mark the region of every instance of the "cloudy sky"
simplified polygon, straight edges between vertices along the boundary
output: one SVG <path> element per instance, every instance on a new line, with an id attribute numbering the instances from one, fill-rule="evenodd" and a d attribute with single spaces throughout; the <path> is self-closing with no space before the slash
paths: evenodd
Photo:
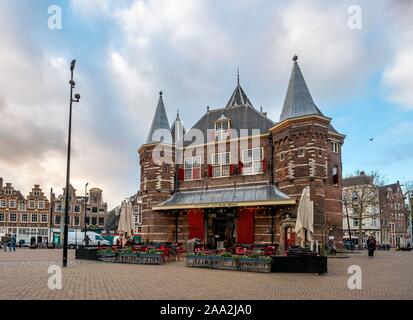
<path id="1" fill-rule="evenodd" d="M 41 184 L 44 189 L 52 187 L 60 193 L 65 181 L 66 149 L 69 90 L 69 63 L 76 57 L 76 89 L 82 96 L 81 103 L 74 104 L 73 129 L 72 183 L 82 195 L 85 183 L 104 189 L 104 196 L 110 207 L 137 191 L 139 175 L 137 149 L 146 139 L 160 90 L 164 91 L 164 100 L 171 123 L 178 108 L 185 127 L 191 127 L 209 106 L 215 108 L 224 106 L 236 85 L 236 70 L 239 65 L 242 86 L 256 108 L 262 107 L 274 121 L 278 121 L 292 66 L 291 58 L 295 53 L 315 102 L 326 116 L 332 117 L 334 126 L 347 136 L 343 150 L 344 175 L 357 169 L 378 170 L 392 182 L 413 180 L 413 7 L 412 1 L 304 1 L 236 0 L 217 1 L 187 0 L 172 1 L 88 0 L 57 1 L 0 0 L 0 175 L 26 194 L 33 184 Z M 53 5 L 59 6 L 62 12 L 61 29 L 50 29 L 48 8 Z M 349 28 L 353 12 L 350 5 L 358 5 L 361 10 L 361 29 Z"/>

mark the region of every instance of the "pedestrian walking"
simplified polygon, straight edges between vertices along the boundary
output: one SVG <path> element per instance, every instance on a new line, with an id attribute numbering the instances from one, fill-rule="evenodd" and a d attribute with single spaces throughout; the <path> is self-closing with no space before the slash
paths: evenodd
<path id="1" fill-rule="evenodd" d="M 6 253 L 7 249 L 7 248 L 9 245 L 10 238 L 8 234 L 6 234 L 6 235 L 2 237 L 2 242 L 3 248 Z"/>
<path id="2" fill-rule="evenodd" d="M 16 249 L 16 236 L 17 235 L 13 234 L 10 239 L 10 245 L 9 249 L 11 253 L 12 249 L 15 253 Z"/>
<path id="3" fill-rule="evenodd" d="M 90 240 L 89 236 L 87 234 L 84 241 L 85 241 L 85 246 L 89 246 Z"/>
<path id="4" fill-rule="evenodd" d="M 371 236 L 370 235 L 366 243 L 368 251 L 368 256 L 369 258 L 373 258 L 374 256 L 374 252 L 376 248 L 376 240 Z"/>

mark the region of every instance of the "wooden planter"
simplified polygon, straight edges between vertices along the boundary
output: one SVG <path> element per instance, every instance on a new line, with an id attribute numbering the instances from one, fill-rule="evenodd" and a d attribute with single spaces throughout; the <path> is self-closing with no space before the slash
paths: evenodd
<path id="1" fill-rule="evenodd" d="M 264 259 L 244 258 L 239 258 L 238 262 L 238 266 L 240 271 L 264 272 L 271 272 L 271 265 L 272 261 L 270 260 Z"/>
<path id="2" fill-rule="evenodd" d="M 210 268 L 211 264 L 211 258 L 210 256 L 192 255 L 187 255 L 186 260 L 186 265 L 189 267 L 195 267 Z"/>
<path id="3" fill-rule="evenodd" d="M 211 256 L 211 268 L 215 269 L 230 270 L 238 270 L 238 265 L 237 260 L 239 260 L 232 257 L 227 257 Z"/>
<path id="4" fill-rule="evenodd" d="M 138 253 L 137 256 L 137 261 L 134 263 L 142 264 L 159 265 L 163 263 L 163 258 L 161 254 L 147 253 Z"/>

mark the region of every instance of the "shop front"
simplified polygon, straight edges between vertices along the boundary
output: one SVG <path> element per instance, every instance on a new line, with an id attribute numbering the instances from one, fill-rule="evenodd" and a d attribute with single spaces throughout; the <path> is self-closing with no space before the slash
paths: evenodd
<path id="1" fill-rule="evenodd" d="M 177 192 L 170 198 L 157 206 L 152 210 L 167 212 L 174 211 L 187 216 L 188 233 L 186 239 L 200 239 L 208 249 L 221 249 L 231 247 L 237 244 L 253 244 L 267 242 L 274 242 L 275 214 L 277 208 L 293 206 L 297 202 L 270 185 L 195 191 Z"/>

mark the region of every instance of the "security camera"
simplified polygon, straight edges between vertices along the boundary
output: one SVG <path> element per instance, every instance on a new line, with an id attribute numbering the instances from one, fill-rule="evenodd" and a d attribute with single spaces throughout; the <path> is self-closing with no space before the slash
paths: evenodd
<path id="1" fill-rule="evenodd" d="M 76 100 L 80 100 L 80 94 L 75 94 L 75 98 Z"/>

